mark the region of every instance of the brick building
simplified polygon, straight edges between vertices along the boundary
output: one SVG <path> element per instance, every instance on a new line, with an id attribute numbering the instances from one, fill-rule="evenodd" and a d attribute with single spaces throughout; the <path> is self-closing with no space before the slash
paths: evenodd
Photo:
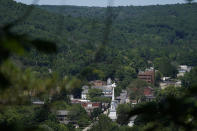
<path id="1" fill-rule="evenodd" d="M 138 78 L 147 82 L 153 85 L 155 84 L 155 70 L 153 69 L 148 69 L 144 71 L 140 71 L 138 74 Z"/>

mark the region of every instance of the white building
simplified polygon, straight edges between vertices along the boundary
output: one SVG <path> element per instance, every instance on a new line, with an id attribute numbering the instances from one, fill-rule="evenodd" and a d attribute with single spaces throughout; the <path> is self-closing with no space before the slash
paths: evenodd
<path id="1" fill-rule="evenodd" d="M 82 88 L 83 90 L 81 94 L 81 99 L 86 100 L 87 100 L 88 95 L 87 97 L 89 88 L 88 86 L 83 86 Z"/>
<path id="2" fill-rule="evenodd" d="M 65 110 L 58 110 L 56 114 L 58 121 L 63 124 L 68 124 L 69 122 L 68 115 L 69 111 Z"/>
<path id="3" fill-rule="evenodd" d="M 185 65 L 180 65 L 178 69 L 179 74 L 178 72 L 177 77 L 184 76 L 184 75 L 186 72 L 190 72 L 192 68 L 192 67 Z"/>
<path id="4" fill-rule="evenodd" d="M 113 89 L 111 85 L 108 85 L 104 86 L 93 86 L 90 88 L 101 89 L 104 96 L 107 97 L 112 97 L 112 89 Z"/>
<path id="5" fill-rule="evenodd" d="M 86 100 L 87 98 L 88 92 L 87 88 L 86 90 L 83 90 L 81 94 L 81 99 Z"/>
<path id="6" fill-rule="evenodd" d="M 104 96 L 105 97 L 110 97 L 111 99 L 112 95 L 112 91 L 115 86 L 116 88 L 116 84 L 114 82 L 112 85 L 112 80 L 110 78 L 107 80 L 107 84 L 106 82 L 103 82 L 99 80 L 96 81 L 96 84 L 94 84 L 89 88 L 88 86 L 83 86 L 82 89 L 83 90 L 81 94 L 81 99 L 85 100 L 89 99 L 87 98 L 88 96 L 88 91 L 91 87 L 91 89 L 101 89 Z M 106 84 L 103 84 L 104 83 Z"/>
<path id="7" fill-rule="evenodd" d="M 111 85 L 112 83 L 112 82 L 111 78 L 108 78 L 107 81 L 107 85 Z"/>
<path id="8" fill-rule="evenodd" d="M 117 115 L 116 111 L 117 105 L 115 100 L 114 89 L 116 87 L 114 83 L 112 94 L 112 99 L 110 109 L 109 111 L 109 115 L 108 115 L 111 120 L 112 118 L 112 121 L 115 121 L 117 119 Z"/>
<path id="9" fill-rule="evenodd" d="M 170 86 L 181 87 L 182 84 L 180 80 L 170 80 L 166 81 L 160 82 L 160 88 L 163 89 L 164 89 Z"/>
<path id="10" fill-rule="evenodd" d="M 36 101 L 33 101 L 32 104 L 37 105 L 44 105 L 46 103 L 43 101 L 38 101 L 40 100 Z"/>
<path id="11" fill-rule="evenodd" d="M 114 82 L 112 85 L 110 77 L 107 81 L 107 85 L 99 86 L 92 86 L 91 88 L 101 89 L 103 94 L 104 94 L 105 97 L 112 97 L 112 92 L 114 87 L 116 87 L 116 85 Z"/>
<path id="12" fill-rule="evenodd" d="M 122 93 L 121 91 L 120 96 L 116 97 L 116 99 L 120 105 L 121 104 L 130 103 L 130 98 L 129 100 L 128 94 L 126 90 L 122 90 Z"/>

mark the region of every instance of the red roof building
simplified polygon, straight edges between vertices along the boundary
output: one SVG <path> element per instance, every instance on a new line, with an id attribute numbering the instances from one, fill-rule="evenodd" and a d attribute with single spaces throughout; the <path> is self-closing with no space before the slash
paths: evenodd
<path id="1" fill-rule="evenodd" d="M 81 105 L 86 111 L 87 112 L 90 114 L 94 109 L 99 108 L 101 109 L 102 105 L 100 102 L 82 102 Z"/>
<path id="2" fill-rule="evenodd" d="M 99 80 L 94 80 L 96 81 L 92 81 L 89 83 L 93 86 L 103 86 L 107 85 L 107 82 Z"/>
<path id="3" fill-rule="evenodd" d="M 144 96 L 153 96 L 154 95 L 153 90 L 154 92 L 153 88 L 149 87 L 145 87 L 147 88 L 144 88 Z"/>
<path id="4" fill-rule="evenodd" d="M 154 89 L 150 87 L 146 87 L 145 89 L 144 87 L 144 95 L 146 99 L 147 102 L 152 101 L 155 99 L 154 93 Z"/>
<path id="5" fill-rule="evenodd" d="M 90 114 L 94 109 L 98 108 L 102 109 L 102 103 L 100 102 L 90 102 L 90 100 L 86 100 L 76 99 L 72 99 L 71 102 L 73 104 L 80 104 L 86 111 L 87 112 Z"/>

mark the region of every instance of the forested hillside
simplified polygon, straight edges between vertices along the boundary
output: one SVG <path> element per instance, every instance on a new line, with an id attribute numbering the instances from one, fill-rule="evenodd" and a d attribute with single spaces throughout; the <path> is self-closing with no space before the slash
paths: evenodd
<path id="1" fill-rule="evenodd" d="M 60 76 L 71 75 L 75 75 L 82 79 L 91 80 L 96 79 L 117 78 L 121 81 L 121 85 L 124 87 L 128 84 L 131 79 L 136 77 L 138 70 L 154 65 L 157 69 L 162 62 L 168 65 L 177 66 L 178 64 L 197 65 L 197 24 L 197 4 L 179 4 L 175 5 L 136 7 L 132 6 L 126 7 L 102 8 L 95 8 L 67 6 L 36 6 L 25 21 L 21 22 L 13 31 L 17 32 L 20 34 L 28 34 L 35 38 L 50 40 L 58 44 L 58 53 L 55 55 L 48 56 L 39 53 L 32 49 L 26 57 L 13 57 L 20 60 L 23 66 L 22 67 L 30 66 L 35 70 L 47 75 L 48 69 L 52 69 L 52 71 L 57 72 Z M 0 0 L 0 26 L 10 22 L 19 17 L 27 11 L 29 6 L 17 3 L 11 0 Z"/>

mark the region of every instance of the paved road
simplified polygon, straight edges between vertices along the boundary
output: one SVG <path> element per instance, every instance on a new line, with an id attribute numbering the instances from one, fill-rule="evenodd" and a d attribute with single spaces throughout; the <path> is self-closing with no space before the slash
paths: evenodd
<path id="1" fill-rule="evenodd" d="M 81 131 L 88 131 L 90 128 L 91 130 L 91 128 L 94 124 L 95 123 L 91 123 L 88 127 L 85 128 Z"/>
<path id="2" fill-rule="evenodd" d="M 92 128 L 93 125 L 98 121 L 98 117 L 97 117 L 95 122 L 91 123 L 88 127 L 85 128 L 81 131 L 87 131 Z M 103 112 L 103 114 L 107 115 L 109 109 L 106 110 L 108 111 Z"/>

